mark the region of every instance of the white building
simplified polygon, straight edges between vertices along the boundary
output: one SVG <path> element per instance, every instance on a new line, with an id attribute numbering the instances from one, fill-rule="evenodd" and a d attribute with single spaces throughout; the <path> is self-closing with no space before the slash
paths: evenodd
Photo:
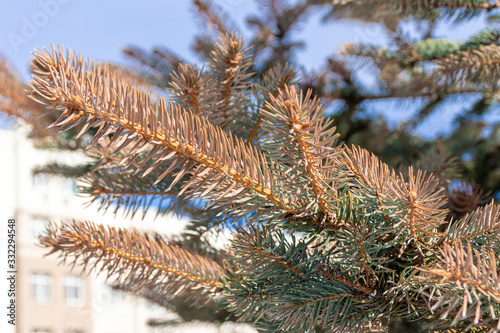
<path id="1" fill-rule="evenodd" d="M 63 333 L 77 332 L 86 333 L 104 333 L 149 332 L 153 330 L 146 325 L 147 320 L 154 318 L 171 318 L 176 315 L 167 312 L 163 308 L 152 306 L 144 300 L 113 291 L 103 283 L 103 278 L 80 276 L 78 267 L 72 272 L 68 266 L 60 265 L 56 256 L 42 257 L 47 250 L 37 247 L 35 235 L 42 231 L 48 221 L 89 220 L 99 223 L 125 227 L 133 223 L 137 228 L 151 228 L 163 232 L 177 232 L 183 228 L 183 222 L 171 216 L 157 219 L 154 223 L 139 220 L 133 221 L 128 220 L 119 215 L 107 214 L 103 215 L 94 208 L 83 208 L 86 199 L 74 195 L 75 185 L 73 181 L 54 178 L 33 177 L 31 171 L 34 166 L 43 164 L 53 160 L 62 161 L 76 158 L 61 153 L 35 150 L 20 131 L 0 130 L 0 155 L 2 160 L 0 166 L 0 183 L 2 187 L 0 194 L 2 226 L 0 233 L 0 240 L 5 254 L 2 258 L 2 271 L 7 273 L 7 220 L 14 217 L 16 221 L 17 271 L 16 327 L 9 325 L 2 319 L 3 332 L 33 333 L 38 332 Z M 2 279 L 2 293 L 8 289 L 6 279 Z"/>
<path id="2" fill-rule="evenodd" d="M 2 332 L 11 333 L 128 333 L 157 332 L 193 333 L 198 332 L 221 333 L 241 333 L 256 332 L 251 326 L 226 323 L 221 325 L 196 323 L 187 323 L 174 328 L 153 328 L 147 325 L 148 320 L 154 319 L 167 320 L 178 319 L 177 315 L 142 299 L 114 291 L 104 284 L 104 276 L 80 276 L 78 266 L 73 272 L 68 265 L 60 265 L 56 255 L 43 258 L 47 250 L 36 246 L 36 235 L 43 231 L 48 221 L 88 220 L 93 222 L 121 227 L 133 226 L 139 229 L 155 230 L 165 234 L 180 232 L 186 223 L 173 216 L 167 216 L 155 218 L 156 212 L 148 213 L 143 221 L 140 211 L 132 221 L 119 214 L 98 212 L 96 207 L 83 208 L 89 199 L 75 196 L 76 185 L 73 181 L 54 178 L 34 177 L 31 172 L 34 167 L 52 161 L 66 162 L 70 164 L 76 160 L 84 161 L 85 156 L 76 156 L 54 151 L 43 151 L 35 149 L 20 131 L 0 130 L 0 183 L 2 187 L 0 193 L 1 220 L 0 229 L 0 242 L 4 254 L 0 262 L 0 268 L 7 273 L 7 221 L 13 217 L 16 221 L 17 270 L 16 305 L 16 326 L 9 325 L 6 318 L 1 322 Z M 7 280 L 2 278 L 0 284 L 1 291 L 7 304 Z"/>

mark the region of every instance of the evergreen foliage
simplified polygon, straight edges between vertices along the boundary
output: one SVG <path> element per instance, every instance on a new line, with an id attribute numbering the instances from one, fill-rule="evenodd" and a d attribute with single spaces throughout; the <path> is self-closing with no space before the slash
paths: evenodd
<path id="1" fill-rule="evenodd" d="M 237 228 L 230 249 L 216 253 L 222 265 L 209 258 L 137 233 L 111 229 L 84 222 L 52 226 L 40 242 L 83 268 L 103 272 L 122 288 L 159 300 L 169 295 L 204 303 L 202 295 L 215 299 L 243 320 L 255 321 L 262 330 L 309 332 L 318 326 L 328 330 L 345 331 L 361 330 L 372 325 L 382 326 L 381 317 L 418 319 L 428 327 L 481 326 L 496 330 L 497 323 L 499 283 L 496 267 L 500 210 L 492 204 L 456 222 L 445 233 L 438 229 L 447 223 L 444 189 L 434 175 L 410 168 L 405 172 L 397 172 L 364 149 L 337 145 L 337 135 L 317 98 L 298 92 L 294 86 L 278 81 L 271 85 L 276 87 L 260 110 L 245 100 L 257 100 L 262 89 L 252 89 L 260 82 L 244 83 L 252 74 L 243 40 L 233 35 L 224 35 L 214 49 L 212 64 L 206 73 L 189 77 L 176 72 L 172 75 L 187 85 L 192 77 L 214 78 L 206 93 L 208 102 L 199 102 L 196 92 L 176 90 L 182 102 L 166 102 L 161 98 L 154 100 L 146 93 L 121 81 L 119 76 L 62 49 L 38 50 L 33 59 L 32 98 L 61 114 L 51 126 L 65 130 L 83 123 L 82 133 L 90 127 L 98 128 L 88 146 L 101 143 L 100 159 L 106 160 L 108 176 L 92 170 L 97 180 L 108 181 L 111 186 L 92 186 L 91 196 L 107 207 L 106 200 L 135 211 L 141 205 L 147 209 L 154 197 L 174 196 L 190 201 L 203 199 L 203 210 L 215 208 L 226 218 L 246 221 Z M 245 140 L 249 133 L 241 130 L 243 117 L 228 118 L 228 110 L 247 110 L 262 117 L 258 146 Z M 136 190 L 127 193 L 129 201 L 119 200 L 122 189 L 128 184 Z M 165 205 L 176 205 L 176 200 L 168 200 Z M 119 184 L 115 198 L 113 184 Z M 235 99 L 229 91 L 237 91 Z"/>
<path id="2" fill-rule="evenodd" d="M 127 215 L 154 209 L 159 213 L 175 211 L 192 219 L 184 233 L 173 238 L 102 226 L 84 221 L 50 225 L 40 243 L 71 264 L 106 275 L 115 288 L 138 294 L 165 306 L 186 303 L 214 310 L 228 319 L 252 322 L 262 332 L 393 332 L 415 322 L 419 330 L 442 332 L 500 332 L 500 258 L 500 207 L 489 197 L 500 190 L 498 126 L 486 133 L 476 126 L 495 107 L 500 69 L 498 31 L 490 27 L 461 42 L 431 38 L 434 25 L 443 20 L 464 21 L 482 13 L 493 13 L 499 4 L 487 1 L 300 1 L 294 5 L 284 1 L 263 1 L 263 15 L 249 18 L 248 23 L 256 30 L 248 45 L 236 32 L 236 25 L 208 1 L 192 1 L 208 30 L 196 37 L 194 48 L 206 66 L 185 63 L 171 50 L 157 48 L 149 52 L 130 46 L 124 52 L 137 65 L 135 70 L 94 62 L 61 47 L 37 50 L 32 59 L 30 97 L 23 93 L 23 86 L 2 61 L 0 87 L 1 109 L 30 123 L 39 146 L 86 150 L 92 161 L 76 168 L 53 164 L 37 169 L 35 173 L 83 175 L 80 190 L 105 211 L 124 209 Z M 303 43 L 292 36 L 300 24 L 316 8 L 328 8 L 327 19 L 342 18 L 381 22 L 392 32 L 393 44 L 388 47 L 361 44 L 344 46 L 343 57 L 332 57 L 321 71 L 307 74 L 294 69 L 295 52 Z M 458 114 L 456 131 L 446 138 L 439 138 L 434 145 L 410 133 L 448 100 L 457 96 L 476 103 Z M 391 130 L 383 123 L 366 117 L 372 104 L 390 99 L 422 104 L 406 128 Z M 413 40 L 403 33 L 402 22 L 408 18 L 428 23 L 430 31 Z M 356 69 L 369 67 L 375 74 L 377 88 L 369 88 L 356 78 Z M 224 232 L 233 234 L 228 248 L 215 248 L 210 240 Z M 157 87 L 167 90 L 168 101 Z M 43 121 L 32 121 L 40 114 Z"/>

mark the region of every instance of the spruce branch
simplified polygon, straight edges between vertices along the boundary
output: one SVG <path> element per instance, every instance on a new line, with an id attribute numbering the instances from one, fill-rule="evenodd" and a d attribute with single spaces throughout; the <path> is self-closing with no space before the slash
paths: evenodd
<path id="1" fill-rule="evenodd" d="M 497 30 L 489 28 L 485 28 L 487 29 L 482 30 L 477 33 L 473 34 L 467 41 L 460 43 L 460 51 L 465 51 L 469 50 L 478 49 L 483 46 L 485 46 L 493 44 L 498 45 L 500 38 L 500 32 Z"/>
<path id="2" fill-rule="evenodd" d="M 390 24 L 394 24 L 409 16 L 418 19 L 435 19 L 442 18 L 446 19 L 461 20 L 472 17 L 479 14 L 484 11 L 488 12 L 498 8 L 498 3 L 485 0 L 422 0 L 414 1 L 392 0 L 385 1 L 381 0 L 366 0 L 362 1 L 350 0 L 336 0 L 332 1 L 318 0 L 308 0 L 313 5 L 326 4 L 331 6 L 331 12 L 325 17 L 330 18 L 344 17 L 367 22 L 375 20 L 384 22 Z"/>
<path id="3" fill-rule="evenodd" d="M 155 48 L 150 52 L 136 46 L 131 45 L 124 48 L 122 52 L 126 58 L 130 60 L 142 76 L 147 78 L 147 81 L 160 87 L 167 87 L 169 83 L 169 76 L 172 71 L 177 68 L 178 65 L 183 62 L 181 58 L 170 50 L 163 48 Z"/>
<path id="4" fill-rule="evenodd" d="M 365 286 L 359 283 L 354 282 L 345 277 L 341 269 L 337 267 L 332 267 L 326 264 L 322 264 L 324 265 L 319 265 L 317 271 L 322 276 L 327 280 L 336 281 L 353 289 L 359 292 L 361 297 L 363 294 L 364 296 L 372 294 L 374 291 L 374 289 Z M 362 264 L 367 268 L 366 261 Z M 366 258 L 363 254 L 362 257 Z"/>
<path id="5" fill-rule="evenodd" d="M 288 273 L 299 277 L 304 280 L 308 280 L 300 268 L 296 267 L 293 262 L 298 260 L 293 258 L 294 254 L 290 250 L 288 255 L 293 257 L 284 259 L 282 254 L 285 249 L 293 244 L 288 244 L 281 233 L 278 232 L 277 241 L 272 234 L 265 229 L 262 230 L 253 227 L 252 233 L 242 230 L 238 234 L 232 242 L 232 251 L 242 255 L 236 259 L 239 270 L 255 274 L 256 268 L 261 267 L 278 265 L 285 269 Z M 276 248 L 276 241 L 280 242 L 279 243 L 280 248 Z M 266 273 L 265 268 L 260 274 Z M 281 252 L 281 255 L 275 252 Z"/>
<path id="6" fill-rule="evenodd" d="M 398 175 L 375 156 L 365 150 L 354 147 L 352 149 L 344 148 L 342 152 L 343 163 L 348 171 L 347 175 L 354 178 L 352 193 L 371 211 L 380 213 L 386 225 L 398 230 L 396 239 L 406 245 L 409 240 L 414 240 L 421 257 L 425 257 L 420 246 L 427 246 L 440 234 L 436 229 L 442 224 L 446 212 L 444 208 L 445 200 L 442 188 L 432 174 L 428 176 L 419 170 L 415 173 L 412 167 L 408 168 L 408 173 Z M 404 244 L 401 248 L 401 254 L 406 249 Z"/>
<path id="7" fill-rule="evenodd" d="M 211 209 L 203 209 L 201 204 L 194 201 L 181 194 L 182 188 L 180 184 L 184 181 L 189 181 L 187 177 L 167 191 L 180 168 L 173 169 L 172 175 L 168 175 L 158 183 L 154 185 L 156 179 L 168 169 L 169 165 L 160 165 L 143 177 L 140 171 L 151 168 L 156 162 L 146 157 L 127 166 L 120 163 L 123 158 L 122 154 L 107 155 L 105 151 L 106 143 L 101 148 L 99 144 L 90 148 L 87 152 L 100 160 L 92 166 L 92 171 L 84 176 L 79 190 L 81 194 L 90 196 L 89 205 L 95 202 L 99 204 L 99 209 L 103 211 L 114 210 L 115 215 L 119 209 L 123 209 L 124 216 L 133 216 L 141 209 L 143 213 L 143 220 L 148 211 L 156 209 L 158 214 L 173 212 L 179 215 L 184 215 L 190 218 L 186 230 L 182 235 L 184 239 L 189 239 L 191 244 L 196 243 L 196 240 L 205 241 L 219 232 L 225 227 L 241 224 L 239 220 L 221 215 L 221 210 Z"/>
<path id="8" fill-rule="evenodd" d="M 53 162 L 40 166 L 35 167 L 32 171 L 33 176 L 41 175 L 45 175 L 55 177 L 59 177 L 76 179 L 80 177 L 89 172 L 92 167 L 92 164 L 69 165 L 63 164 L 57 162 Z"/>
<path id="9" fill-rule="evenodd" d="M 284 182 L 283 191 L 288 192 L 295 192 L 299 199 L 308 204 L 302 209 L 310 213 L 318 210 L 326 214 L 333 210 L 336 196 L 335 171 L 338 167 L 336 157 L 338 151 L 335 147 L 335 141 L 338 136 L 335 132 L 335 127 L 331 126 L 332 120 L 324 121 L 324 110 L 319 104 L 319 100 L 311 98 L 310 90 L 304 97 L 301 91 L 300 95 L 293 86 L 285 86 L 285 90 L 280 90 L 277 97 L 270 95 L 270 100 L 261 111 L 265 119 L 262 127 L 268 137 L 263 146 L 273 160 L 287 166 L 282 175 L 287 178 L 288 184 Z M 296 192 L 299 185 L 300 191 Z M 311 202 L 310 198 L 315 198 Z"/>
<path id="10" fill-rule="evenodd" d="M 447 232 L 445 242 L 449 244 L 457 240 L 467 242 L 476 249 L 485 246 L 489 246 L 496 249 L 500 244 L 500 207 L 492 202 L 485 206 L 478 208 L 474 211 L 465 215 L 462 219 L 453 223 Z"/>
<path id="11" fill-rule="evenodd" d="M 288 241 L 281 232 L 265 228 L 255 229 L 251 232 L 240 231 L 233 241 L 232 250 L 235 256 L 234 266 L 240 274 L 242 280 L 231 282 L 231 286 L 227 290 L 231 310 L 246 320 L 258 320 L 262 325 L 272 327 L 275 331 L 308 332 L 313 326 L 318 325 L 326 329 L 338 329 L 363 326 L 358 322 L 375 318 L 381 313 L 385 313 L 388 309 L 382 305 L 379 298 L 373 298 L 371 294 L 373 290 L 347 277 L 341 273 L 337 275 L 329 274 L 317 253 L 308 254 L 306 249 L 311 242 L 296 241 L 293 236 Z M 354 320 L 346 322 L 346 318 L 359 311 L 364 313 Z M 369 307 L 372 311 L 365 311 Z"/>
<path id="12" fill-rule="evenodd" d="M 177 69 L 177 70 L 172 73 L 171 85 L 167 90 L 173 95 L 176 100 L 184 102 L 184 104 L 191 109 L 191 111 L 197 115 L 204 115 L 209 116 L 207 109 L 211 102 L 210 97 L 212 96 L 210 88 L 213 83 L 210 77 L 205 73 L 197 69 L 196 65 L 193 66 L 184 64 L 180 64 Z"/>
<path id="13" fill-rule="evenodd" d="M 210 61 L 208 64 L 211 70 L 215 80 L 216 97 L 214 102 L 210 107 L 209 119 L 214 125 L 219 126 L 223 129 L 231 123 L 231 128 L 235 131 L 244 131 L 248 123 L 248 118 L 247 107 L 250 102 L 246 96 L 252 84 L 249 78 L 254 75 L 250 70 L 253 64 L 249 50 L 245 48 L 244 40 L 233 34 L 223 35 L 210 55 Z"/>
<path id="14" fill-rule="evenodd" d="M 229 34 L 237 30 L 236 25 L 228 15 L 226 15 L 220 7 L 208 1 L 202 0 L 193 0 L 192 2 L 199 17 L 205 24 L 209 30 L 215 30 L 215 35 L 219 36 Z"/>
<path id="15" fill-rule="evenodd" d="M 264 12 L 246 17 L 246 24 L 254 31 L 251 41 L 257 75 L 261 75 L 273 67 L 295 62 L 294 51 L 304 47 L 304 42 L 292 39 L 292 33 L 297 31 L 309 12 L 309 5 L 303 1 L 293 4 L 280 0 L 257 0 L 258 6 Z M 241 30 L 227 12 L 213 2 L 205 0 L 192 0 L 194 10 L 202 24 L 203 32 L 195 37 L 193 50 L 204 59 L 210 60 L 213 49 L 213 42 L 220 36 L 235 33 L 241 34 Z"/>
<path id="16" fill-rule="evenodd" d="M 153 93 L 151 83 L 147 80 L 142 77 L 140 73 L 131 69 L 110 63 L 96 63 L 96 69 L 99 69 L 104 75 L 108 75 L 112 76 L 119 77 L 122 82 L 127 84 L 132 85 L 139 89 Z"/>
<path id="17" fill-rule="evenodd" d="M 304 74 L 302 83 L 295 88 L 297 73 L 285 63 L 300 44 L 291 35 L 314 1 L 300 1 L 293 5 L 281 0 L 265 0 L 260 2 L 267 12 L 248 21 L 256 31 L 253 54 L 242 38 L 230 33 L 223 16 L 207 1 L 194 1 L 213 30 L 196 44 L 207 54 L 207 67 L 180 63 L 169 51 L 137 52 L 137 61 L 150 73 L 143 82 L 134 72 L 90 62 L 65 50 L 39 51 L 33 58 L 32 98 L 53 109 L 51 126 L 89 141 L 87 153 L 95 158 L 81 189 L 105 210 L 124 208 L 126 214 L 152 210 L 181 212 L 192 218 L 183 234 L 166 240 L 158 235 L 98 227 L 90 223 L 65 223 L 42 238 L 43 244 L 69 262 L 107 273 L 117 289 L 137 293 L 167 306 L 171 299 L 196 298 L 199 304 L 212 299 L 243 320 L 254 321 L 259 330 L 295 332 L 313 331 L 356 332 L 371 329 L 380 332 L 395 322 L 416 320 L 431 329 L 472 328 L 495 330 L 498 308 L 498 206 L 489 205 L 453 222 L 446 205 L 454 202 L 468 209 L 479 205 L 480 191 L 464 183 L 446 195 L 455 186 L 454 159 L 441 151 L 445 139 L 441 138 L 436 153 L 427 142 L 400 129 L 387 139 L 392 130 L 382 121 L 373 126 L 357 112 L 373 101 L 416 97 L 425 102 L 414 122 L 415 126 L 455 95 L 465 100 L 472 93 L 482 93 L 484 98 L 465 115 L 479 117 L 496 102 L 493 91 L 497 87 L 482 76 L 490 58 L 485 49 L 498 47 L 498 31 L 483 31 L 463 43 L 432 39 L 428 31 L 421 41 L 404 38 L 396 25 L 404 16 L 428 20 L 433 26 L 439 18 L 467 16 L 476 11 L 484 11 L 485 1 L 361 1 L 329 2 L 329 7 L 352 11 L 353 17 L 387 15 L 388 28 L 394 30 L 394 47 L 383 49 L 362 45 L 351 53 L 355 62 L 374 60 L 378 86 L 374 90 L 359 83 L 348 63 L 333 57 L 319 74 Z M 338 146 L 335 124 L 345 139 L 375 147 L 387 163 L 358 146 Z M 460 69 L 472 55 L 483 61 L 478 81 L 475 70 Z M 167 88 L 173 100 L 169 103 L 155 94 L 148 82 L 156 78 L 155 85 Z M 336 120 L 325 117 L 325 110 L 318 102 L 323 96 L 337 112 Z M 404 164 L 417 153 L 420 160 L 410 166 L 393 170 L 389 165 Z M 219 250 L 220 238 L 228 236 L 231 231 L 230 249 Z M 485 145 L 495 150 L 498 131 L 494 130 Z M 450 71 L 439 76 L 442 63 L 449 64 Z M 225 29 L 216 46 L 211 36 Z M 484 163 L 494 161 L 495 152 L 489 151 Z"/>
<path id="18" fill-rule="evenodd" d="M 369 189 L 371 193 L 370 194 L 380 202 L 389 191 L 389 183 L 394 182 L 396 177 L 394 171 L 389 168 L 388 165 L 381 161 L 373 154 L 364 149 L 354 146 L 351 148 L 343 147 L 342 154 L 342 164 L 345 165 L 348 170 L 350 175 L 363 186 Z M 358 191 L 354 186 L 353 190 L 361 195 L 361 191 Z"/>
<path id="19" fill-rule="evenodd" d="M 389 212 L 388 208 L 393 206 L 394 202 L 390 195 L 390 183 L 396 181 L 396 177 L 395 172 L 388 167 L 388 165 L 379 160 L 375 155 L 370 153 L 366 150 L 353 146 L 352 148 L 344 147 L 341 152 L 341 163 L 348 171 L 347 176 L 351 183 L 351 191 L 354 196 L 371 205 L 374 210 L 381 212 L 384 221 L 389 222 L 389 218 L 393 213 Z M 361 187 L 356 186 L 359 184 Z"/>
<path id="20" fill-rule="evenodd" d="M 185 62 L 181 57 L 171 50 L 165 47 L 160 46 L 158 47 L 154 47 L 151 52 L 154 55 L 170 66 L 172 68 L 177 68 L 178 65 Z"/>
<path id="21" fill-rule="evenodd" d="M 202 295 L 208 293 L 219 293 L 224 287 L 223 279 L 224 269 L 220 265 L 210 259 L 167 244 L 159 234 L 142 234 L 136 230 L 117 229 L 113 227 L 107 227 L 89 222 L 78 222 L 74 221 L 70 223 L 62 223 L 59 227 L 53 223 L 48 226 L 45 234 L 40 236 L 41 246 L 51 249 L 47 255 L 57 253 L 63 262 L 71 260 L 73 267 L 78 264 L 85 271 L 89 273 L 94 270 L 98 273 L 106 272 L 107 279 L 113 278 L 114 283 L 131 288 L 138 292 L 152 290 L 156 290 L 163 295 L 187 293 L 198 293 Z"/>
<path id="22" fill-rule="evenodd" d="M 450 214 L 457 218 L 461 218 L 466 214 L 472 212 L 487 202 L 490 193 L 484 193 L 484 191 L 479 185 L 462 181 L 449 187 L 451 192 L 448 196 L 448 202 L 450 210 Z"/>
<path id="23" fill-rule="evenodd" d="M 247 23 L 251 29 L 255 31 L 254 37 L 251 42 L 255 47 L 255 59 L 258 59 L 258 72 L 263 73 L 278 65 L 283 65 L 287 63 L 295 63 L 295 56 L 294 51 L 303 47 L 304 43 L 300 40 L 296 40 L 292 37 L 292 33 L 300 28 L 301 21 L 305 19 L 309 12 L 309 7 L 303 0 L 291 5 L 288 1 L 277 0 L 261 0 L 258 5 L 266 10 L 263 15 L 253 15 L 247 18 Z"/>
<path id="24" fill-rule="evenodd" d="M 28 98 L 25 92 L 25 86 L 21 83 L 5 60 L 0 57 L 0 97 L 0 106 L 1 110 L 10 116 L 14 116 L 29 124 L 39 136 L 47 138 L 53 137 L 53 133 L 46 128 L 50 123 L 50 119 L 44 118 L 40 118 L 40 116 L 46 114 L 47 110 L 37 103 L 34 102 Z"/>
<path id="25" fill-rule="evenodd" d="M 297 84 L 297 73 L 293 67 L 289 65 L 283 65 L 279 64 L 263 74 L 259 87 L 261 87 L 261 99 L 264 101 L 268 101 L 270 96 L 276 97 L 280 90 L 284 90 L 286 86 L 291 86 Z M 251 143 L 256 136 L 264 119 L 264 115 L 260 113 L 255 124 L 249 134 L 247 139 L 247 143 Z"/>
<path id="26" fill-rule="evenodd" d="M 419 157 L 418 161 L 416 161 L 415 166 L 418 169 L 425 171 L 430 174 L 434 175 L 440 182 L 441 186 L 445 186 L 449 184 L 451 179 L 455 179 L 459 177 L 458 164 L 458 158 L 445 151 L 434 150 L 426 153 Z"/>
<path id="27" fill-rule="evenodd" d="M 171 185 L 171 188 L 196 165 L 203 165 L 185 186 L 189 187 L 203 176 L 208 177 L 212 175 L 217 179 L 206 192 L 218 191 L 216 185 L 224 181 L 239 189 L 238 195 L 245 192 L 248 199 L 283 210 L 293 209 L 290 200 L 276 192 L 275 177 L 269 169 L 266 157 L 253 146 L 246 145 L 239 139 L 210 124 L 207 119 L 185 111 L 177 105 L 171 103 L 169 107 L 161 97 L 158 104 L 151 102 L 148 95 L 120 82 L 117 78 L 95 73 L 93 69 L 85 70 L 89 65 L 84 62 L 82 57 L 75 57 L 70 54 L 65 58 L 62 51 L 57 52 L 54 48 L 52 55 L 46 51 L 39 51 L 34 58 L 33 98 L 56 109 L 64 110 L 53 126 L 63 127 L 74 126 L 85 119 L 85 125 L 81 132 L 91 127 L 99 126 L 98 132 L 94 136 L 93 143 L 114 131 L 112 142 L 120 141 L 117 151 L 127 146 L 133 146 L 125 158 L 134 157 L 134 153 L 150 149 L 148 155 L 155 155 L 158 162 L 174 158 L 169 168 L 156 180 L 156 184 L 177 166 L 182 166 Z M 147 172 L 157 167 L 157 162 Z"/>
<path id="28" fill-rule="evenodd" d="M 433 74 L 438 82 L 445 82 L 448 84 L 454 84 L 458 82 L 462 84 L 472 83 L 485 85 L 493 88 L 497 87 L 500 76 L 500 47 L 496 45 L 492 44 L 487 46 L 482 46 L 475 50 L 470 50 L 461 52 L 455 55 L 451 55 L 440 60 L 436 61 L 436 68 Z"/>
<path id="29" fill-rule="evenodd" d="M 28 125 L 30 130 L 28 137 L 34 142 L 34 146 L 39 149 L 63 149 L 69 151 L 76 151 L 82 149 L 85 141 L 84 139 L 74 139 L 74 133 L 62 134 L 58 134 L 52 129 L 48 128 L 51 123 L 56 120 L 51 110 L 31 100 L 26 92 L 27 88 L 20 80 L 18 76 L 8 63 L 0 57 L 0 109 L 5 113 Z M 98 66 L 106 66 L 103 63 Z M 115 67 L 109 66 L 110 69 Z"/>
<path id="30" fill-rule="evenodd" d="M 162 182 L 156 186 L 153 185 L 155 180 L 149 175 L 145 177 L 141 177 L 127 170 L 113 169 L 100 169 L 87 174 L 81 180 L 81 184 L 79 190 L 82 195 L 89 195 L 92 199 L 88 202 L 88 206 L 96 201 L 99 205 L 99 210 L 106 211 L 113 208 L 115 216 L 120 209 L 124 209 L 124 216 L 134 216 L 141 209 L 143 214 L 142 219 L 151 208 L 156 207 L 158 213 L 162 212 L 165 213 L 174 210 L 174 203 L 182 199 L 176 197 L 181 190 L 177 188 L 165 191 L 169 183 Z M 164 203 L 170 204 L 166 207 Z"/>
<path id="31" fill-rule="evenodd" d="M 405 182 L 401 174 L 398 181 L 390 184 L 391 188 L 394 192 L 397 199 L 401 200 L 405 214 L 401 222 L 405 224 L 409 233 L 408 237 L 416 242 L 417 248 L 423 257 L 423 254 L 420 246 L 439 236 L 437 229 L 443 222 L 446 211 L 443 207 L 445 203 L 445 198 L 443 191 L 438 182 L 432 175 L 426 176 L 425 172 L 418 170 L 415 175 L 411 166 L 408 172 L 408 182 Z"/>
<path id="32" fill-rule="evenodd" d="M 259 86 L 262 91 L 262 98 L 266 99 L 270 96 L 276 97 L 280 90 L 284 90 L 286 86 L 293 86 L 299 83 L 298 74 L 296 70 L 292 65 L 288 64 L 279 64 L 276 66 L 271 68 L 262 75 L 262 78 Z"/>
<path id="33" fill-rule="evenodd" d="M 430 309 L 440 314 L 440 319 L 446 319 L 450 316 L 454 317 L 448 325 L 452 326 L 462 321 L 467 320 L 469 324 L 466 329 L 467 330 L 475 326 L 483 326 L 497 319 L 498 312 L 500 308 L 500 282 L 497 269 L 497 254 L 491 248 L 488 252 L 484 246 L 479 251 L 472 248 L 471 244 L 467 242 L 465 247 L 460 240 L 456 240 L 450 245 L 445 243 L 440 252 L 440 261 L 436 266 L 420 269 L 423 273 L 417 276 L 420 280 L 422 290 L 431 290 L 428 296 L 429 302 L 434 303 Z M 500 329 L 500 321 L 490 329 L 490 333 Z"/>
<path id="34" fill-rule="evenodd" d="M 448 56 L 459 54 L 461 52 L 468 52 L 492 45 L 497 45 L 500 35 L 498 31 L 490 29 L 485 29 L 473 35 L 467 40 L 463 42 L 456 42 L 444 39 L 427 38 L 411 44 L 404 42 L 400 47 L 396 49 L 384 47 L 380 48 L 375 46 L 362 44 L 353 44 L 345 43 L 341 54 L 350 57 L 365 58 L 371 60 L 380 68 L 389 64 L 396 64 L 403 68 L 412 68 L 419 63 L 434 61 L 439 60 Z"/>
<path id="35" fill-rule="evenodd" d="M 337 275 L 336 281 L 341 283 L 341 279 L 350 282 L 345 285 L 355 288 L 360 296 L 366 296 L 375 292 L 375 286 L 381 290 L 385 290 L 388 287 L 382 277 L 386 274 L 393 274 L 395 271 L 392 263 L 398 260 L 399 252 L 394 249 L 400 241 L 397 237 L 397 233 L 391 226 L 387 226 L 386 222 L 383 218 L 377 219 L 364 216 L 362 212 L 357 214 L 351 210 L 347 219 L 344 223 L 344 228 L 335 231 L 335 239 L 331 241 L 327 246 L 332 248 L 326 252 L 331 259 L 332 263 L 338 264 L 339 267 L 334 268 L 328 276 L 332 277 Z M 349 272 L 350 276 L 338 275 L 342 270 Z"/>

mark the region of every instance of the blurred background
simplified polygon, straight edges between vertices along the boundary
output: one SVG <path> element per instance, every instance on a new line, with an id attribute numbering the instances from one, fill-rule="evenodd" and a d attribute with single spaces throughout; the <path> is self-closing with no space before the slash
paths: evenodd
<path id="1" fill-rule="evenodd" d="M 438 146 L 458 161 L 458 168 L 471 182 L 449 187 L 450 194 L 456 193 L 456 215 L 493 198 L 499 198 L 499 163 L 498 124 L 500 120 L 496 90 L 487 94 L 479 90 L 454 93 L 431 92 L 416 87 L 404 96 L 391 95 L 388 72 L 345 53 L 348 48 L 343 43 L 377 48 L 406 45 L 427 39 L 463 41 L 495 24 L 494 12 L 482 12 L 462 18 L 416 19 L 411 17 L 391 19 L 359 17 L 352 11 L 336 12 L 319 1 L 300 9 L 301 1 L 252 1 L 234 0 L 200 1 L 108 1 L 42 0 L 0 1 L 0 55 L 15 79 L 22 84 L 29 82 L 29 60 L 34 48 L 50 48 L 51 44 L 63 45 L 97 61 L 116 64 L 134 70 L 163 94 L 175 61 L 205 63 L 207 51 L 202 41 L 211 39 L 222 30 L 237 31 L 260 50 L 259 56 L 262 63 L 275 64 L 278 58 L 294 64 L 301 74 L 301 88 L 310 88 L 323 99 L 329 115 L 336 117 L 343 142 L 357 144 L 368 148 L 394 167 L 417 162 L 439 152 Z M 27 125 L 15 119 L 8 108 L 13 106 L 5 103 L 0 107 L 0 144 L 1 222 L 0 237 L 3 254 L 7 246 L 7 219 L 15 217 L 17 224 L 17 326 L 11 326 L 2 319 L 2 332 L 98 333 L 143 332 L 252 332 L 249 326 L 213 320 L 209 323 L 184 324 L 189 318 L 189 311 L 183 315 L 178 307 L 167 310 L 150 302 L 130 296 L 106 286 L 102 277 L 80 276 L 77 271 L 58 265 L 55 257 L 42 260 L 43 251 L 36 246 L 36 235 L 52 220 L 86 219 L 108 224 L 158 230 L 166 234 L 179 232 L 187 222 L 175 215 L 165 215 L 153 222 L 155 214 L 133 220 L 125 219 L 122 213 L 102 215 L 95 206 L 83 209 L 87 200 L 77 195 L 77 181 L 68 178 L 46 177 L 44 172 L 33 172 L 39 165 L 64 160 L 70 165 L 86 159 L 58 150 L 38 150 L 30 132 L 37 122 Z M 0 291 L 6 305 L 7 280 L 1 278 Z M 2 273 L 7 271 L 5 254 L 1 260 Z M 8 81 L 0 76 L 0 87 Z M 377 54 L 371 53 L 365 57 L 375 59 Z M 3 102 L 9 99 L 3 90 Z M 383 82 L 386 91 L 378 89 Z"/>

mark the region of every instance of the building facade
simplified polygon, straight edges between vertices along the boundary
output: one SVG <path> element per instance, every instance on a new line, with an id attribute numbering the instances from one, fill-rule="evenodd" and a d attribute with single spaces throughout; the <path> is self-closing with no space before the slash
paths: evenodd
<path id="1" fill-rule="evenodd" d="M 17 271 L 16 302 L 16 326 L 10 325 L 4 321 L 5 327 L 1 332 L 12 333 L 124 333 L 155 332 L 147 324 L 147 320 L 162 318 L 171 319 L 177 316 L 160 307 L 153 306 L 144 300 L 115 291 L 105 285 L 103 278 L 94 274 L 81 275 L 78 265 L 72 270 L 70 265 L 61 265 L 55 254 L 44 258 L 47 249 L 39 247 L 36 236 L 42 232 L 50 221 L 90 220 L 99 223 L 125 227 L 132 224 L 139 228 L 152 228 L 165 233 L 180 231 L 184 222 L 173 217 L 166 217 L 152 222 L 153 216 L 141 222 L 139 213 L 135 221 L 125 219 L 123 215 L 103 214 L 93 207 L 84 208 L 87 199 L 76 196 L 75 181 L 41 176 L 33 176 L 32 169 L 36 166 L 52 161 L 64 161 L 70 163 L 85 156 L 70 156 L 58 152 L 42 151 L 35 149 L 20 131 L 0 130 L 0 154 L 3 160 L 1 164 L 0 182 L 2 189 L 0 193 L 1 211 L 3 222 L 0 237 L 3 249 L 7 248 L 6 225 L 8 219 L 14 218 L 16 222 L 16 267 Z M 2 279 L 2 290 L 8 289 L 5 279 Z M 4 259 L 2 265 L 7 272 Z"/>

